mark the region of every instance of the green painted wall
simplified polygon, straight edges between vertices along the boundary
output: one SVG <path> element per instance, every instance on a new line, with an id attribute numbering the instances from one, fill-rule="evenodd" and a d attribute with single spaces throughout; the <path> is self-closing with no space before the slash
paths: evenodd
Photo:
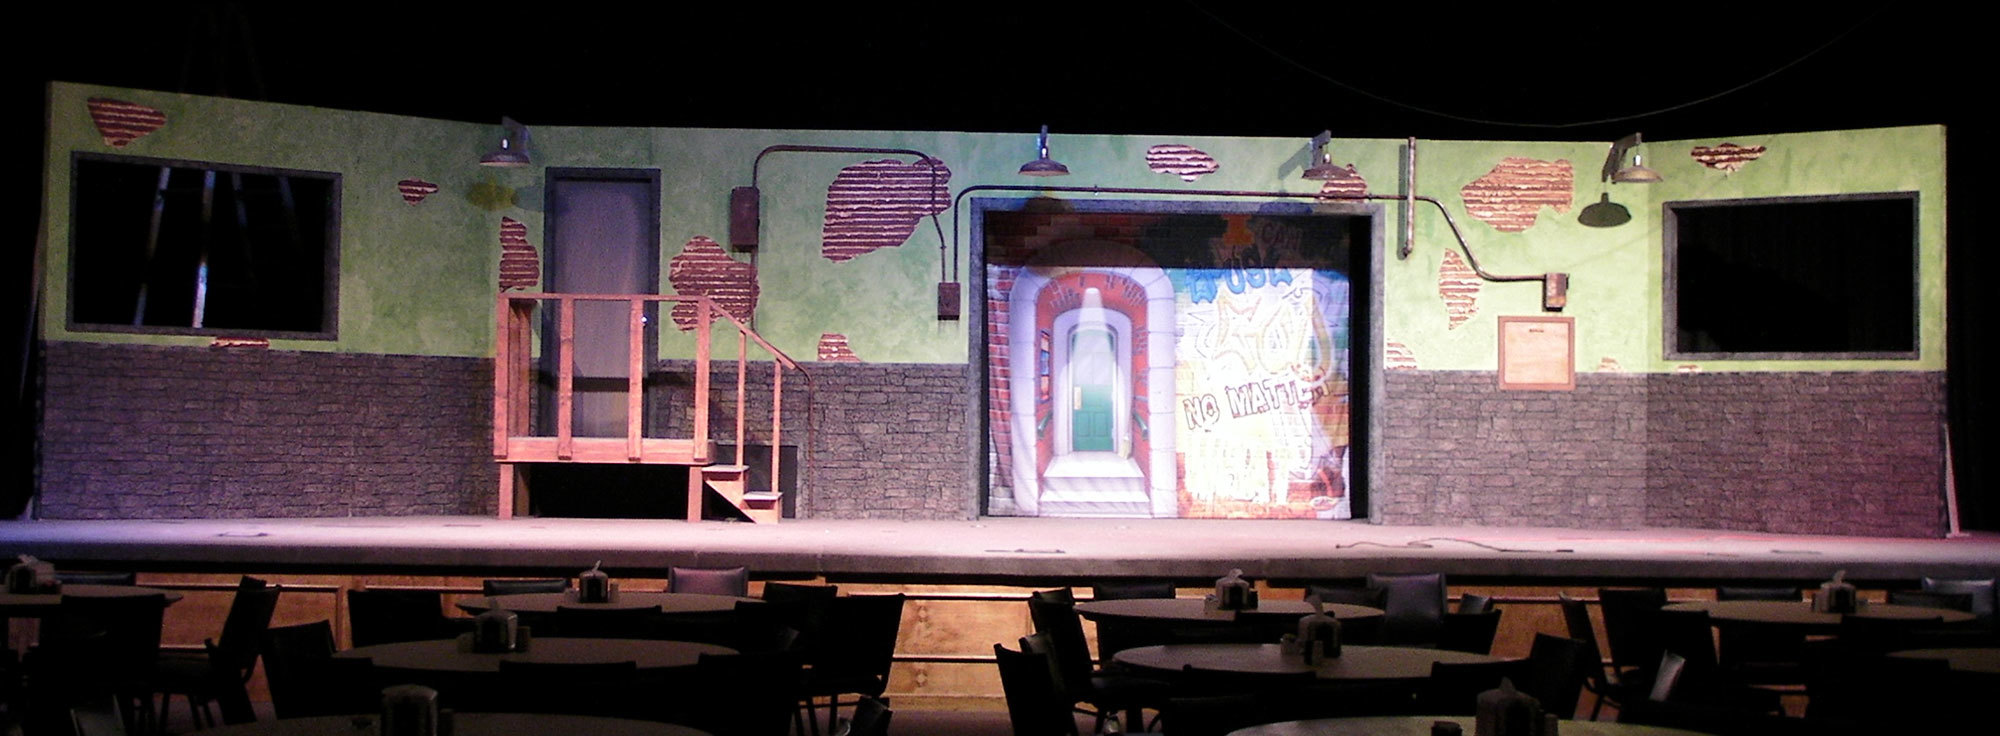
<path id="1" fill-rule="evenodd" d="M 762 148 L 776 143 L 913 148 L 938 156 L 951 171 L 950 192 L 977 184 L 1036 184 L 1015 170 L 1035 152 L 1033 134 L 533 127 L 533 168 L 488 170 L 473 163 L 497 139 L 498 127 L 131 90 L 55 84 L 52 97 L 45 232 L 48 246 L 44 332 L 49 339 L 200 345 L 208 338 L 71 333 L 64 328 L 69 158 L 72 150 L 111 152 L 90 122 L 84 100 L 101 95 L 157 107 L 170 117 L 166 127 L 118 151 L 131 155 L 342 172 L 343 176 L 340 332 L 338 341 L 279 341 L 274 348 L 455 356 L 490 355 L 501 217 L 525 222 L 532 245 L 543 246 L 542 167 L 658 168 L 662 179 L 661 245 L 663 290 L 668 262 L 694 236 L 726 243 L 729 189 L 750 183 L 751 162 Z M 1608 357 L 1625 371 L 1672 371 L 1660 350 L 1660 201 L 1911 189 L 1922 193 L 1922 357 L 1914 361 L 1767 361 L 1703 364 L 1705 370 L 1940 370 L 1943 366 L 1943 129 L 1916 128 L 1734 137 L 1738 144 L 1770 146 L 1766 155 L 1732 176 L 1702 167 L 1687 156 L 1688 147 L 1722 141 L 1648 143 L 1642 151 L 1668 181 L 1651 187 L 1597 183 L 1608 144 L 1418 141 L 1417 192 L 1442 200 L 1487 271 L 1505 274 L 1571 273 L 1568 315 L 1576 318 L 1578 369 L 1590 372 Z M 759 179 L 764 220 L 760 252 L 732 256 L 756 264 L 762 291 L 753 326 L 795 359 L 813 360 L 821 333 L 845 334 L 855 355 L 868 362 L 961 363 L 967 360 L 968 323 L 934 318 L 941 242 L 927 220 L 905 244 L 836 263 L 819 256 L 826 188 L 843 166 L 891 156 L 783 153 L 766 157 Z M 1185 189 L 1193 200 L 1205 189 L 1316 191 L 1319 183 L 1302 180 L 1306 138 L 1222 138 L 1161 135 L 1103 136 L 1054 132 L 1051 153 L 1074 172 L 1050 185 Z M 1402 206 L 1387 202 L 1384 211 L 1384 339 L 1405 345 L 1424 370 L 1494 370 L 1498 315 L 1541 315 L 1539 282 L 1482 284 L 1471 319 L 1451 328 L 1438 287 L 1439 262 L 1455 243 L 1435 208 L 1418 205 L 1414 253 L 1399 261 Z M 1536 225 L 1508 234 L 1468 216 L 1458 191 L 1508 156 L 1569 161 L 1576 185 L 1568 212 L 1541 209 Z M 1334 140 L 1329 149 L 1337 164 L 1352 162 L 1378 195 L 1401 191 L 1403 140 Z M 1163 143 L 1187 144 L 1213 155 L 1221 169 L 1192 183 L 1147 169 L 1146 148 Z M 1576 215 L 1605 192 L 1632 212 L 1632 222 L 1604 230 L 1580 225 Z M 403 202 L 394 183 L 410 176 L 437 183 L 442 190 L 418 207 Z M 961 232 L 956 267 L 968 300 L 978 298 L 981 280 L 968 261 L 971 239 Z M 666 358 L 690 355 L 691 339 L 666 333 L 660 350 Z M 495 193 L 511 196 L 512 204 L 480 206 Z"/>

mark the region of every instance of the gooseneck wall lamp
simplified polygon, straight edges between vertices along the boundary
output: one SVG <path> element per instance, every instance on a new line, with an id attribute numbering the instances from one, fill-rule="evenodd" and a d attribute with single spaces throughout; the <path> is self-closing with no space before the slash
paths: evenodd
<path id="1" fill-rule="evenodd" d="M 527 153 L 530 135 L 527 127 L 509 117 L 502 117 L 502 124 L 504 131 L 496 148 L 482 156 L 479 163 L 484 166 L 507 168 L 527 167 L 531 162 Z"/>
<path id="2" fill-rule="evenodd" d="M 1048 125 L 1042 125 L 1038 139 L 1038 158 L 1028 162 L 1020 167 L 1018 173 L 1025 176 L 1043 177 L 1064 176 L 1070 173 L 1068 167 L 1050 158 L 1048 142 Z"/>

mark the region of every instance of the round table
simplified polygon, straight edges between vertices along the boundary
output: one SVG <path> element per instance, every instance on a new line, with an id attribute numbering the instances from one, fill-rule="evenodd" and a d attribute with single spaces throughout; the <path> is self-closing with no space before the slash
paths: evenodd
<path id="1" fill-rule="evenodd" d="M 1383 717 L 1334 718 L 1270 723 L 1234 731 L 1228 736 L 1429 736 L 1433 724 L 1440 721 L 1458 722 L 1466 736 L 1471 736 L 1475 729 L 1474 718 L 1458 716 L 1400 716 Z M 1563 736 L 1698 736 L 1695 732 L 1669 728 L 1622 723 L 1579 720 L 1563 720 L 1559 728 Z"/>
<path id="2" fill-rule="evenodd" d="M 1423 680 L 1429 678 L 1433 663 L 1480 663 L 1505 661 L 1494 656 L 1438 649 L 1384 646 L 1344 646 L 1340 657 L 1326 660 L 1316 667 L 1308 667 L 1301 658 L 1285 655 L 1279 644 L 1172 644 L 1138 647 L 1119 651 L 1113 658 L 1120 664 L 1161 674 L 1178 674 L 1186 667 L 1254 675 L 1276 675 L 1312 671 L 1322 680 L 1367 680 L 1372 681 Z"/>
<path id="3" fill-rule="evenodd" d="M 1943 659 L 1949 662 L 1950 669 L 1961 672 L 1992 674 L 2000 674 L 2000 648 L 1988 647 L 1967 647 L 1965 648 L 1944 648 L 1909 650 L 1893 652 L 1888 656 L 1903 658 L 1924 659 Z"/>
<path id="4" fill-rule="evenodd" d="M 572 715 L 529 713 L 453 713 L 452 720 L 454 733 L 463 736 L 668 736 L 710 736 L 707 732 L 686 726 L 651 721 Z M 378 736 L 375 715 L 353 715 L 270 720 L 232 726 L 212 727 L 201 731 L 206 736 Z"/>
<path id="5" fill-rule="evenodd" d="M 400 642 L 359 647 L 335 653 L 336 658 L 369 659 L 376 668 L 462 674 L 498 673 L 501 660 L 557 664 L 564 663 L 581 664 L 635 661 L 640 670 L 660 670 L 693 667 L 701 654 L 736 654 L 735 650 L 719 645 L 692 642 L 634 639 L 548 638 L 534 637 L 526 651 L 502 653 L 475 652 L 470 649 L 470 634 L 455 639 Z"/>
<path id="6" fill-rule="evenodd" d="M 759 602 L 754 598 L 707 594 L 625 591 L 619 591 L 612 596 L 610 601 L 601 603 L 583 603 L 576 600 L 576 590 L 559 593 L 527 593 L 475 598 L 462 601 L 457 604 L 460 609 L 475 614 L 497 607 L 511 612 L 529 614 L 555 614 L 559 607 L 595 609 L 638 609 L 658 606 L 664 614 L 696 614 L 730 612 L 740 602 Z"/>
<path id="7" fill-rule="evenodd" d="M 61 599 L 66 597 L 102 599 L 130 597 L 163 596 L 168 606 L 183 599 L 182 594 L 150 587 L 94 584 L 71 584 L 62 586 L 59 593 L 26 594 L 0 593 L 0 617 L 25 616 L 48 616 L 59 610 Z"/>
<path id="8" fill-rule="evenodd" d="M 1110 619 L 1142 620 L 1152 622 L 1213 623 L 1224 624 L 1236 621 L 1238 611 L 1209 609 L 1204 599 L 1188 598 L 1128 599 L 1079 602 L 1076 611 L 1085 618 L 1095 621 Z M 1312 604 L 1301 600 L 1263 600 L 1258 608 L 1245 612 L 1260 615 L 1290 615 L 1303 616 L 1313 612 Z M 1326 612 L 1341 620 L 1380 617 L 1385 613 L 1380 609 L 1359 605 L 1332 603 L 1325 606 Z"/>
<path id="9" fill-rule="evenodd" d="M 1813 611 L 1810 601 L 1790 601 L 1732 600 L 1728 601 L 1697 601 L 1669 604 L 1665 609 L 1680 611 L 1706 611 L 1715 625 L 1748 624 L 1772 625 L 1798 629 L 1808 633 L 1828 634 L 1837 632 L 1842 614 Z M 1946 624 L 1971 621 L 1975 617 L 1971 613 L 1954 610 L 1880 603 L 1862 603 L 1853 615 L 1887 619 L 1924 620 L 1939 618 Z"/>

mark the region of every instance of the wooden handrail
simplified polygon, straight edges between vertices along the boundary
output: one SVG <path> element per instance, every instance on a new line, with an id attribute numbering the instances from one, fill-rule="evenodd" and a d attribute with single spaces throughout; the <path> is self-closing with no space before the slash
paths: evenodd
<path id="1" fill-rule="evenodd" d="M 735 442 L 735 464 L 743 465 L 747 436 L 744 407 L 747 403 L 748 346 L 752 341 L 770 355 L 773 363 L 772 394 L 771 479 L 778 483 L 782 444 L 783 376 L 786 369 L 796 370 L 806 377 L 806 391 L 812 390 L 810 376 L 802 366 L 706 296 L 690 295 L 545 293 L 514 292 L 498 295 L 495 359 L 495 460 L 508 463 L 513 452 L 512 440 L 527 437 L 530 387 L 532 319 L 537 305 L 551 303 L 561 310 L 556 323 L 556 460 L 607 462 L 599 453 L 586 460 L 579 457 L 574 436 L 575 312 L 579 302 L 626 302 L 628 326 L 627 428 L 622 454 L 627 462 L 645 462 L 648 456 L 642 431 L 644 375 L 653 356 L 645 355 L 644 326 L 649 304 L 665 302 L 693 304 L 696 315 L 692 456 L 686 459 L 695 464 L 709 464 L 711 343 L 712 324 L 719 316 L 738 331 Z"/>

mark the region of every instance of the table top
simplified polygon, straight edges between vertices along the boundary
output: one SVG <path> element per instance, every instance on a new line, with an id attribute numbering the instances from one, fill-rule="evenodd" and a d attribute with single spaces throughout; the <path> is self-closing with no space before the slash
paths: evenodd
<path id="1" fill-rule="evenodd" d="M 336 653 L 337 658 L 368 658 L 378 668 L 463 673 L 498 673 L 501 660 L 578 664 L 635 661 L 640 670 L 693 667 L 701 654 L 736 654 L 735 650 L 723 646 L 703 643 L 664 640 L 533 637 L 527 651 L 503 653 L 473 652 L 469 634 L 455 639 L 389 643 L 354 648 Z"/>
<path id="2" fill-rule="evenodd" d="M 686 726 L 651 721 L 571 715 L 531 713 L 453 713 L 452 718 L 454 733 L 464 736 L 577 736 L 583 734 L 594 736 L 709 736 L 706 732 Z M 376 736 L 379 732 L 374 715 L 354 715 L 268 720 L 247 724 L 207 728 L 202 733 L 206 736 Z"/>
<path id="3" fill-rule="evenodd" d="M 518 613 L 554 614 L 558 607 L 613 609 L 634 609 L 658 606 L 666 614 L 716 613 L 732 611 L 738 602 L 755 602 L 760 599 L 734 596 L 653 591 L 617 591 L 609 601 L 602 603 L 582 603 L 576 600 L 576 590 L 559 593 L 525 593 L 467 599 L 456 604 L 461 609 L 474 614 L 497 607 Z"/>
<path id="4" fill-rule="evenodd" d="M 1926 658 L 1947 660 L 1951 669 L 1956 671 L 1992 674 L 2000 674 L 2000 648 L 1986 647 L 1969 647 L 1965 648 L 1944 648 L 1911 650 L 1892 652 L 1889 656 L 1905 658 Z"/>
<path id="5" fill-rule="evenodd" d="M 69 584 L 62 586 L 59 593 L 34 594 L 0 593 L 0 616 L 39 616 L 52 614 L 57 610 L 63 597 L 100 598 L 139 597 L 155 595 L 162 595 L 169 605 L 182 600 L 183 594 L 150 587 L 94 584 Z"/>
<path id="6" fill-rule="evenodd" d="M 1193 598 L 1127 599 L 1079 602 L 1075 608 L 1083 617 L 1096 621 L 1110 618 L 1137 619 L 1184 622 L 1209 622 L 1226 623 L 1235 621 L 1237 611 L 1208 609 L 1204 599 Z M 1301 600 L 1263 600 L 1253 612 L 1259 614 L 1303 616 L 1313 612 L 1312 604 Z M 1337 619 L 1357 619 L 1383 616 L 1384 612 L 1380 609 L 1360 605 L 1333 603 L 1325 605 L 1325 610 Z"/>
<path id="7" fill-rule="evenodd" d="M 1738 600 L 1734 601 L 1697 601 L 1669 604 L 1666 609 L 1685 611 L 1706 611 L 1715 623 L 1751 623 L 1793 626 L 1828 631 L 1837 630 L 1842 614 L 1813 611 L 1810 601 L 1772 601 Z M 1973 615 L 1964 611 L 1880 603 L 1862 603 L 1854 615 L 1878 618 L 1920 620 L 1940 617 L 1943 623 L 1959 623 L 1973 620 Z"/>
<path id="8" fill-rule="evenodd" d="M 1301 658 L 1285 655 L 1278 644 L 1224 644 L 1172 644 L 1138 647 L 1117 652 L 1113 658 L 1122 665 L 1165 674 L 1179 673 L 1185 666 L 1250 674 L 1280 674 L 1314 671 L 1318 678 L 1332 680 L 1420 680 L 1429 678 L 1433 662 L 1472 663 L 1505 661 L 1493 656 L 1430 648 L 1375 646 L 1343 646 L 1341 656 L 1323 661 L 1318 667 L 1308 667 Z"/>
<path id="9" fill-rule="evenodd" d="M 1457 722 L 1468 736 L 1475 732 L 1474 717 L 1448 716 L 1398 716 L 1391 717 L 1336 718 L 1270 723 L 1234 731 L 1228 736 L 1429 736 L 1433 724 L 1440 721 Z M 1580 720 L 1562 720 L 1559 731 L 1565 736 L 1695 736 L 1696 732 L 1670 728 L 1611 722 Z"/>

